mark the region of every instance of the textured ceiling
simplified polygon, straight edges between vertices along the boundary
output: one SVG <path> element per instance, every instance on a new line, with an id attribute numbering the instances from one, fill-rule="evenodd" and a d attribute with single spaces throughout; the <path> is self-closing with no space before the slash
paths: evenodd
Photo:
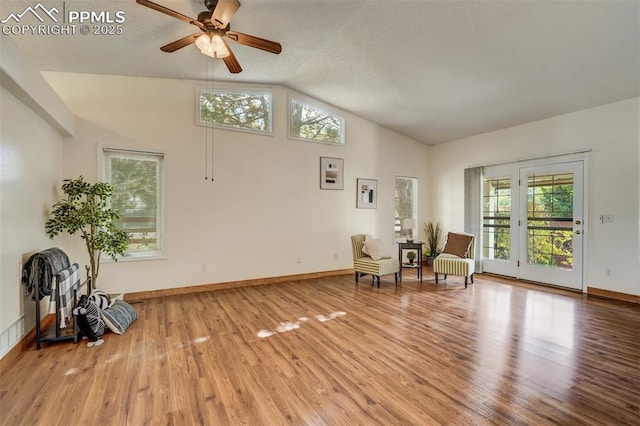
<path id="1" fill-rule="evenodd" d="M 241 0 L 242 5 L 230 23 L 234 30 L 280 42 L 284 48 L 280 56 L 230 43 L 244 71 L 236 75 L 229 74 L 221 60 L 214 60 L 214 68 L 192 45 L 171 54 L 159 51 L 160 46 L 197 31 L 196 27 L 136 4 L 134 0 L 101 1 L 79 0 L 54 1 L 40 0 L 45 7 L 57 6 L 66 13 L 73 10 L 123 12 L 122 35 L 40 35 L 20 34 L 11 36 L 24 53 L 43 71 L 81 72 L 204 80 L 213 73 L 215 80 L 281 84 L 428 144 L 435 144 L 629 98 L 640 95 L 640 1 L 500 1 L 336 0 Z M 154 0 L 160 4 L 194 18 L 205 8 L 201 0 Z M 1 1 L 0 20 L 37 4 L 39 0 Z M 21 23 L 38 24 L 33 16 L 24 15 Z"/>

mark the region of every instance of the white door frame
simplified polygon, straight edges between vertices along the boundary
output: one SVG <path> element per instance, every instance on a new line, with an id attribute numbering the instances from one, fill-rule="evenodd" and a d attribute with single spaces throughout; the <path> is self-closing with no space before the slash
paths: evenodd
<path id="1" fill-rule="evenodd" d="M 482 250 L 480 250 L 483 271 L 511 277 L 518 279 L 532 279 L 523 277 L 518 266 L 518 261 L 526 262 L 526 254 L 522 257 L 520 245 L 520 241 L 523 241 L 522 245 L 526 247 L 526 233 L 524 240 L 518 226 L 518 221 L 521 215 L 522 204 L 526 212 L 527 198 L 522 201 L 518 182 L 520 175 L 520 170 L 537 166 L 548 166 L 553 167 L 565 163 L 582 162 L 582 216 L 581 225 L 582 254 L 579 269 L 581 277 L 578 284 L 567 288 L 579 289 L 586 293 L 587 271 L 586 262 L 588 250 L 588 234 L 587 230 L 588 216 L 588 157 L 581 153 L 577 154 L 569 154 L 552 158 L 538 159 L 487 166 L 483 168 L 482 180 L 494 178 L 511 178 L 512 197 L 511 218 L 510 259 L 506 261 L 495 260 L 482 258 Z M 544 282 L 545 276 L 532 280 L 543 283 L 557 285 L 553 282 Z M 579 229 L 574 225 L 574 232 Z M 527 183 L 522 183 L 526 189 Z"/>

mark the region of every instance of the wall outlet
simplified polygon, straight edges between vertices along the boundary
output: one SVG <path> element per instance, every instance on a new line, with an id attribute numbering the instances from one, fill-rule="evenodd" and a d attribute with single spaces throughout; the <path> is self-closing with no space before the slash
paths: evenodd
<path id="1" fill-rule="evenodd" d="M 611 276 L 612 274 L 612 269 L 608 268 L 606 268 L 605 271 L 605 275 L 607 276 Z"/>
<path id="2" fill-rule="evenodd" d="M 303 258 L 299 257 L 296 259 L 296 263 L 300 264 L 301 262 L 302 264 L 302 259 Z"/>
<path id="3" fill-rule="evenodd" d="M 202 264 L 201 266 L 201 270 L 202 272 L 206 272 L 207 270 L 207 266 L 206 264 Z"/>
<path id="4" fill-rule="evenodd" d="M 334 252 L 333 255 L 333 259 L 335 260 L 339 260 L 339 257 L 337 252 Z"/>

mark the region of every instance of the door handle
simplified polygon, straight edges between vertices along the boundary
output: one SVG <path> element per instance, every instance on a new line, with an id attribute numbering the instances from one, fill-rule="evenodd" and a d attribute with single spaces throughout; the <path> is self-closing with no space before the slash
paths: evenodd
<path id="1" fill-rule="evenodd" d="M 581 221 L 580 220 L 576 220 L 575 223 L 576 225 L 580 225 L 581 223 Z"/>
<path id="2" fill-rule="evenodd" d="M 581 234 L 581 231 L 580 230 L 576 230 L 575 233 L 576 234 Z"/>

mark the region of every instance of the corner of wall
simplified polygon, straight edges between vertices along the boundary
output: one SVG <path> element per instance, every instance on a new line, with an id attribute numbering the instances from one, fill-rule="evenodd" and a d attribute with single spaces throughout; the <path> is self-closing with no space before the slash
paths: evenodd
<path id="1" fill-rule="evenodd" d="M 10 38 L 5 37 L 2 42 L 2 55 L 3 59 L 0 63 L 0 85 L 28 107 L 63 136 L 70 136 L 75 134 L 75 116 L 53 90 L 39 72 L 24 56 Z"/>

